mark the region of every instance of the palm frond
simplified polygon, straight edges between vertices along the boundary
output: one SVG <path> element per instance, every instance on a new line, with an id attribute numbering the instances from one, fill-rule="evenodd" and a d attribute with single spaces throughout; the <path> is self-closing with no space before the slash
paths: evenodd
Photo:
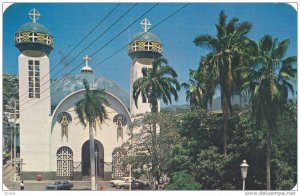
<path id="1" fill-rule="evenodd" d="M 260 41 L 260 48 L 265 52 L 267 52 L 271 50 L 273 45 L 273 40 L 271 36 L 269 35 L 265 35 Z"/>
<path id="2" fill-rule="evenodd" d="M 201 36 L 196 37 L 194 41 L 192 41 L 196 44 L 195 45 L 199 47 L 203 47 L 209 49 L 216 50 L 216 49 L 218 46 L 218 40 L 213 37 L 209 35 L 203 35 Z"/>

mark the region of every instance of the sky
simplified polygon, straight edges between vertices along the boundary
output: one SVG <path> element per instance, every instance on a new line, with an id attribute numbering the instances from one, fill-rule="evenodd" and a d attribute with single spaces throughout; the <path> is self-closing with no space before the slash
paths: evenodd
<path id="1" fill-rule="evenodd" d="M 54 49 L 49 56 L 50 60 L 51 78 L 58 79 L 69 73 L 74 74 L 80 73 L 83 63 L 83 56 L 92 54 L 99 49 L 104 48 L 94 55 L 89 63 L 91 67 L 98 65 L 94 69 L 94 74 L 103 76 L 112 80 L 129 92 L 131 59 L 128 55 L 126 47 L 103 63 L 109 56 L 128 44 L 132 37 L 137 33 L 143 31 L 139 23 L 145 18 L 149 19 L 152 25 L 158 25 L 153 29 L 148 30 L 157 35 L 164 47 L 164 56 L 174 68 L 178 74 L 178 79 L 180 83 L 188 81 L 189 69 L 198 69 L 200 57 L 207 54 L 207 50 L 196 47 L 193 41 L 197 36 L 205 34 L 216 36 L 215 24 L 218 20 L 218 15 L 223 8 L 229 20 L 233 17 L 238 17 L 240 22 L 248 21 L 254 24 L 248 37 L 256 41 L 260 40 L 264 35 L 269 34 L 274 38 L 283 39 L 290 39 L 290 44 L 286 56 L 297 55 L 297 13 L 294 8 L 287 4 L 279 3 L 192 3 L 160 24 L 159 23 L 184 5 L 184 3 L 163 3 L 159 4 L 110 43 L 106 44 L 152 7 L 155 3 L 139 3 L 127 14 L 118 21 L 115 25 L 96 41 L 93 41 L 102 33 L 133 5 L 133 3 L 122 3 L 109 17 L 68 56 L 64 56 L 91 31 L 117 4 L 113 3 L 16 3 L 7 8 L 3 15 L 3 73 L 19 74 L 17 60 L 20 53 L 14 45 L 14 35 L 20 26 L 31 21 L 27 13 L 35 7 L 41 15 L 37 22 L 45 26 L 50 32 L 54 38 Z M 178 103 L 173 101 L 173 105 L 179 105 L 186 104 L 185 90 L 180 90 Z M 82 49 L 94 42 L 90 47 L 81 54 Z M 79 67 L 70 73 L 78 65 Z M 65 57 L 63 63 L 61 61 Z"/>

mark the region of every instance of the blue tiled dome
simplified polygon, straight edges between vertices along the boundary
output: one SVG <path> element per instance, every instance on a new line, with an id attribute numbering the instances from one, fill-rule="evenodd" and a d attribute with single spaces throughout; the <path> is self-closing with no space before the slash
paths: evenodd
<path id="1" fill-rule="evenodd" d="M 104 90 L 112 94 L 122 101 L 124 105 L 128 108 L 130 107 L 130 103 L 129 94 L 114 82 L 101 76 L 97 76 L 93 74 L 76 74 L 72 75 L 67 75 L 60 80 L 58 81 L 54 81 L 52 85 L 51 86 L 51 106 L 54 107 L 58 105 L 60 101 L 70 94 L 76 91 L 84 89 L 83 80 L 86 79 L 89 83 L 91 89 Z"/>
<path id="2" fill-rule="evenodd" d="M 36 22 L 37 23 L 29 22 L 24 24 L 18 29 L 17 33 L 18 32 L 35 32 L 44 33 L 50 35 L 51 35 L 47 28 L 41 24 Z"/>
<path id="3" fill-rule="evenodd" d="M 160 42 L 157 36 L 154 34 L 150 32 L 140 32 L 136 34 L 135 34 L 131 40 L 130 43 L 132 42 L 139 41 L 153 41 Z"/>

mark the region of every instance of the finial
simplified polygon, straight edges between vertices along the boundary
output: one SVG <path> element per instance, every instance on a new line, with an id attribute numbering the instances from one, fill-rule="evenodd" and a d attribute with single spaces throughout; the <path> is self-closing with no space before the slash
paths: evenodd
<path id="1" fill-rule="evenodd" d="M 93 71 L 91 67 L 89 67 L 88 62 L 88 61 L 92 59 L 87 55 L 84 57 L 83 58 L 85 61 L 85 66 L 81 69 L 81 73 L 93 73 Z"/>
<path id="2" fill-rule="evenodd" d="M 30 10 L 28 14 L 33 23 L 37 23 L 36 22 L 39 18 L 40 14 L 34 7 L 32 10 Z"/>
<path id="3" fill-rule="evenodd" d="M 85 60 L 85 66 L 88 67 L 88 61 L 91 60 L 91 56 L 90 58 L 87 54 L 85 57 L 82 58 Z"/>
<path id="4" fill-rule="evenodd" d="M 146 18 L 140 23 L 142 27 L 144 29 L 144 33 L 145 32 L 149 31 L 147 30 L 150 29 L 151 24 L 149 20 Z"/>

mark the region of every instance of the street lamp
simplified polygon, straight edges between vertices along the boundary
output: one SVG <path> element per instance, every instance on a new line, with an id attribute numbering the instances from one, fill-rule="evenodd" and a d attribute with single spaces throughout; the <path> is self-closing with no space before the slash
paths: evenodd
<path id="1" fill-rule="evenodd" d="M 98 160 L 98 156 L 99 152 L 97 151 L 95 151 L 96 165 L 96 177 L 97 179 L 97 174 Z"/>
<path id="2" fill-rule="evenodd" d="M 249 166 L 246 161 L 247 160 L 243 160 L 243 163 L 239 166 L 241 167 L 241 171 L 243 182 L 243 190 L 245 190 L 245 180 L 247 176 L 247 171 Z"/>
<path id="3" fill-rule="evenodd" d="M 95 187 L 97 187 L 97 174 L 98 160 L 98 156 L 99 152 L 97 151 L 95 151 L 96 167 L 95 168 L 96 175 L 95 176 L 96 181 L 95 179 Z"/>

